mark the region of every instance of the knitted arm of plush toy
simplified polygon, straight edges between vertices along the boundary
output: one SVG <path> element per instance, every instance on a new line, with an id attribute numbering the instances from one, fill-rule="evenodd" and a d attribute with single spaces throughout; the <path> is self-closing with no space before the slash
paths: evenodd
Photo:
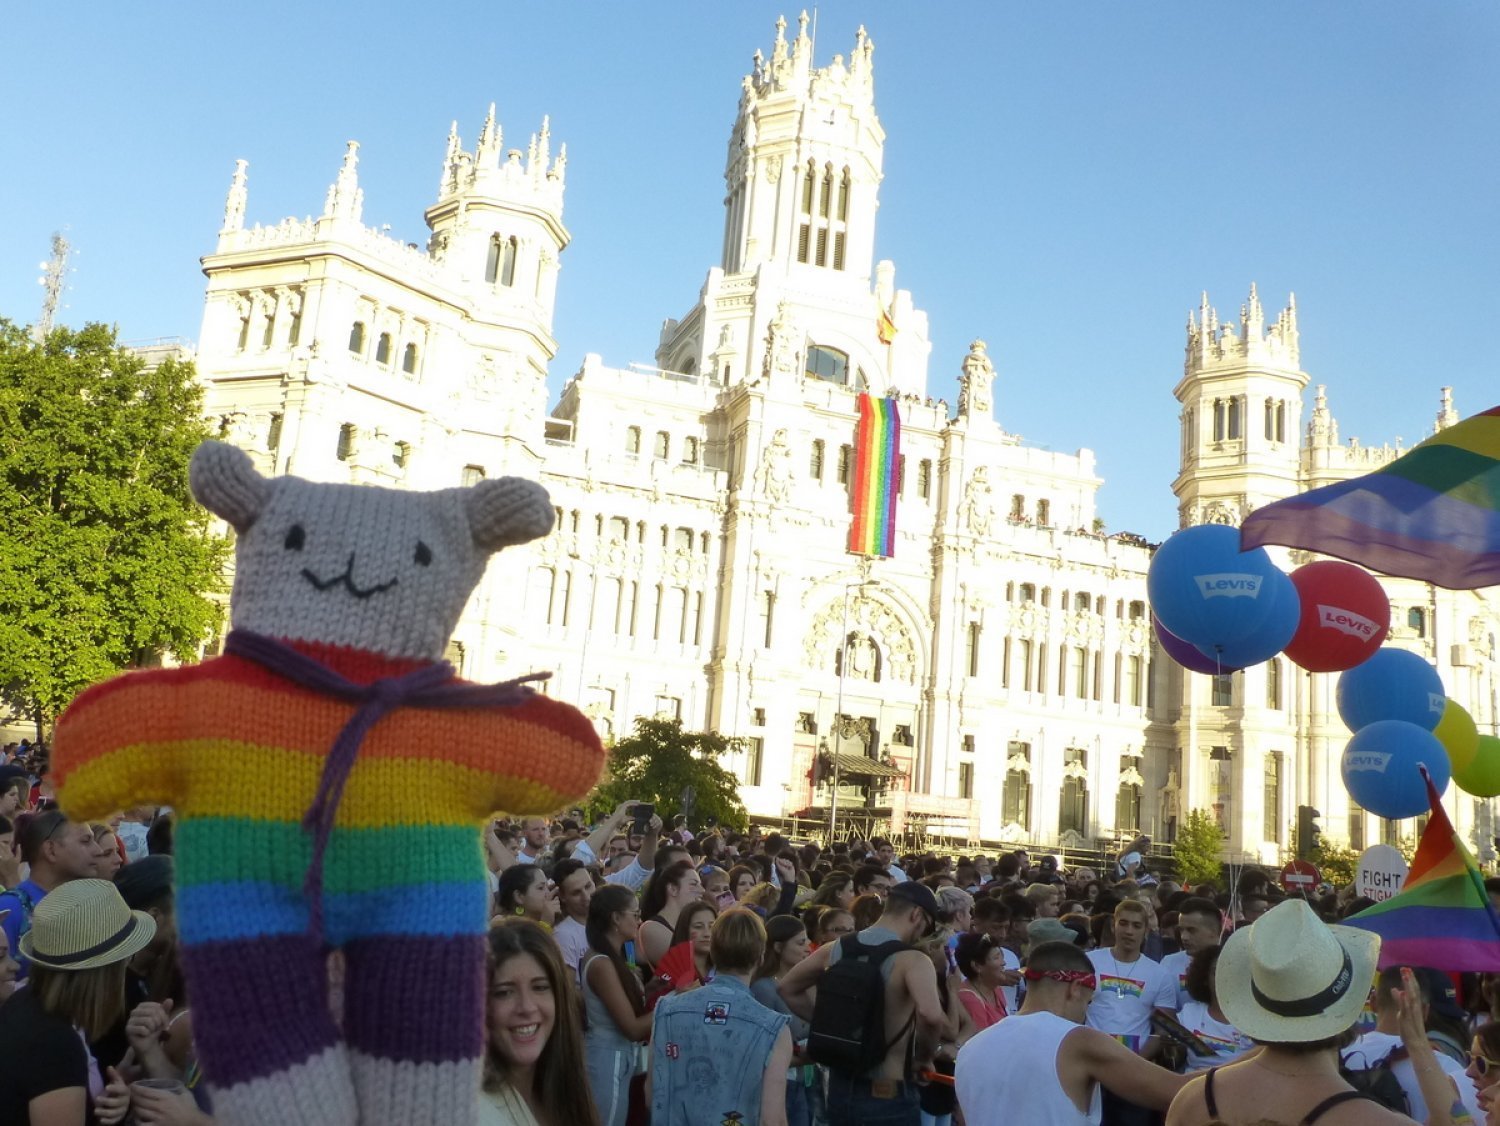
<path id="1" fill-rule="evenodd" d="M 487 817 L 490 810 L 501 809 L 517 815 L 551 813 L 586 795 L 598 781 L 606 757 L 598 735 L 588 717 L 570 705 L 536 694 L 524 703 L 486 714 L 485 721 L 494 734 L 481 743 L 485 770 L 495 785 L 489 793 L 475 791 L 477 817 Z"/>
<path id="2" fill-rule="evenodd" d="M 128 674 L 83 692 L 59 719 L 55 733 L 51 764 L 60 805 L 77 819 L 98 819 L 136 804 L 180 804 L 178 763 L 182 751 L 181 712 L 170 705 L 170 687 L 156 683 L 151 672 Z"/>

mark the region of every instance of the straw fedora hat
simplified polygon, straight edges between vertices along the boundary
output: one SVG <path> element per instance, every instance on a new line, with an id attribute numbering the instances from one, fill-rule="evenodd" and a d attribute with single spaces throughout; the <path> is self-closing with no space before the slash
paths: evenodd
<path id="1" fill-rule="evenodd" d="M 1375 978 L 1380 938 L 1367 930 L 1324 924 L 1303 899 L 1289 899 L 1266 913 L 1248 927 L 1236 931 L 1227 942 L 1217 963 L 1215 981 L 1220 1006 L 1231 1024 L 1255 1041 L 1276 1043 L 1304 1043 L 1333 1037 L 1351 1026 L 1362 1009 Z"/>
<path id="2" fill-rule="evenodd" d="M 53 969 L 75 971 L 96 968 L 120 962 L 147 946 L 156 931 L 155 920 L 145 912 L 130 910 L 112 883 L 98 879 L 78 879 L 61 884 L 40 900 L 32 916 L 31 929 L 19 939 L 19 952 L 36 965 Z"/>

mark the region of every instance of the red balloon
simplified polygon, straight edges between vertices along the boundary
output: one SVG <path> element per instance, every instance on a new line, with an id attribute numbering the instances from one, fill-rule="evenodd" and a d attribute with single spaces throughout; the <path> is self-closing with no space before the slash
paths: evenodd
<path id="1" fill-rule="evenodd" d="M 1327 560 L 1306 564 L 1290 574 L 1301 598 L 1301 618 L 1295 635 L 1284 651 L 1289 660 L 1312 672 L 1344 671 L 1363 663 L 1379 649 L 1390 627 L 1390 602 L 1379 582 L 1361 567 L 1341 561 Z"/>

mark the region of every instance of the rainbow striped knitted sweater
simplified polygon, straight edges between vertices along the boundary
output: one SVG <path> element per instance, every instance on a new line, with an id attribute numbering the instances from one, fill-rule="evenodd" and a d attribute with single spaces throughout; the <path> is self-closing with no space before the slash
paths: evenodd
<path id="1" fill-rule="evenodd" d="M 304 891 L 313 842 L 302 822 L 315 798 L 328 753 L 356 707 L 292 682 L 254 661 L 228 654 L 192 667 L 134 672 L 91 688 L 74 702 L 57 726 L 53 763 L 60 802 L 75 816 L 92 819 L 141 802 L 169 804 L 176 814 L 177 916 L 204 1071 L 227 1106 L 242 1108 L 239 1121 L 335 1122 L 340 1098 L 348 1102 L 349 1067 L 359 1090 L 361 1063 L 436 1067 L 425 1099 L 455 1082 L 460 1090 L 450 1121 L 466 1121 L 467 1071 L 455 1081 L 444 1066 L 477 1062 L 483 1036 L 483 939 L 489 915 L 479 824 L 494 811 L 543 812 L 560 808 L 592 788 L 605 756 L 592 725 L 577 709 L 522 688 L 514 705 L 485 708 L 398 707 L 365 734 L 336 808 L 322 867 L 323 935 L 349 958 L 344 1029 L 328 1020 L 323 949 L 309 933 L 309 906 Z M 295 641 L 290 647 L 360 685 L 401 676 L 425 665 L 343 647 Z M 403 1114 L 391 1106 L 372 1112 L 361 1090 L 359 1122 Z M 449 1112 L 423 1107 L 404 1121 L 440 1121 Z"/>

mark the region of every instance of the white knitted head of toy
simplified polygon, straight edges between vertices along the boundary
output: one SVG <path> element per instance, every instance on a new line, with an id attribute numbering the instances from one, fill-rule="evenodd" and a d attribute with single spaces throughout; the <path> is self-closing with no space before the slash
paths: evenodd
<path id="1" fill-rule="evenodd" d="M 196 498 L 233 527 L 238 536 L 230 622 L 236 628 L 286 640 L 322 642 L 406 658 L 438 660 L 469 597 L 482 576 L 490 553 L 541 537 L 551 529 L 554 515 L 546 489 L 531 481 L 510 477 L 483 480 L 474 486 L 422 492 L 261 476 L 244 450 L 216 441 L 206 441 L 193 453 L 189 483 Z"/>

